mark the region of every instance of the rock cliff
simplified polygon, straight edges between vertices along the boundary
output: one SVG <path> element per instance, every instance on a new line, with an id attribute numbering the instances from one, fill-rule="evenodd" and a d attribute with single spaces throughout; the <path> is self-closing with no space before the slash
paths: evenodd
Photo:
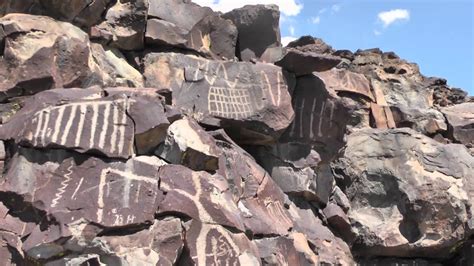
<path id="1" fill-rule="evenodd" d="M 400 58 L 394 53 L 374 49 L 353 51 L 335 50 L 320 39 L 306 35 L 282 48 L 278 6 L 247 6 L 222 14 L 185 0 L 23 0 L 5 0 L 0 3 L 0 235 L 0 265 L 474 265 L 474 100 L 462 90 L 448 86 L 446 79 L 422 76 L 417 65 Z"/>

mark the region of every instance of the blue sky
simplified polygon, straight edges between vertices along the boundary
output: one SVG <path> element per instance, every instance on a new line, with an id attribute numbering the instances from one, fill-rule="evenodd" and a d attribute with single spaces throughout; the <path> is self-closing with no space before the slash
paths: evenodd
<path id="1" fill-rule="evenodd" d="M 400 57 L 419 64 L 422 73 L 427 76 L 436 76 L 446 78 L 449 85 L 464 89 L 474 96 L 474 0 L 400 0 L 396 1 L 382 0 L 366 0 L 360 1 L 348 0 L 227 0 L 194 0 L 199 3 L 210 6 L 218 10 L 226 11 L 244 4 L 271 3 L 278 4 L 282 13 L 281 30 L 282 37 L 286 40 L 304 35 L 310 35 L 321 38 L 336 49 L 348 49 L 354 51 L 358 49 L 378 47 L 385 51 L 395 51 Z"/>

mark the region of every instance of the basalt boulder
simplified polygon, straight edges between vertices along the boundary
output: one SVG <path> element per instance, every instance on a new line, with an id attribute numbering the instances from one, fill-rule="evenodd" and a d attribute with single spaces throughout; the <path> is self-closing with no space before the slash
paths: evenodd
<path id="1" fill-rule="evenodd" d="M 219 168 L 216 172 L 225 178 L 229 184 L 229 189 L 232 193 L 232 197 L 242 215 L 246 229 L 256 235 L 286 235 L 293 225 L 290 215 L 286 206 L 286 196 L 265 170 L 255 162 L 253 158 L 230 139 L 224 131 L 221 130 L 210 133 L 216 138 L 217 145 L 222 149 L 223 154 L 219 159 Z"/>
<path id="2" fill-rule="evenodd" d="M 128 158 L 135 154 L 147 154 L 164 141 L 169 123 L 165 110 L 164 99 L 153 89 L 112 88 L 104 89 L 93 88 L 88 90 L 78 89 L 56 89 L 37 94 L 26 102 L 24 108 L 14 115 L 9 122 L 0 127 L 0 137 L 5 140 L 13 140 L 20 145 L 37 148 L 61 148 L 86 153 L 103 155 L 113 158 Z"/>
<path id="3" fill-rule="evenodd" d="M 151 53 L 145 57 L 145 72 L 146 86 L 150 87 L 171 89 L 172 95 L 172 104 L 182 112 L 189 115 L 199 122 L 209 126 L 214 126 L 224 128 L 240 142 L 251 142 L 255 144 L 273 141 L 280 136 L 293 120 L 294 114 L 291 104 L 290 91 L 292 87 L 292 79 L 281 68 L 268 64 L 259 63 L 255 64 L 224 61 L 212 61 L 194 56 L 171 53 Z"/>
<path id="4" fill-rule="evenodd" d="M 320 54 L 330 54 L 334 52 L 333 48 L 322 40 L 322 39 L 306 35 L 308 36 L 303 36 L 298 39 L 291 42 L 286 46 L 289 48 L 293 48 L 298 50 L 302 52 L 310 52 Z"/>
<path id="5" fill-rule="evenodd" d="M 104 227 L 119 227 L 143 224 L 153 220 L 163 195 L 158 186 L 159 181 L 158 170 L 165 163 L 154 157 L 136 157 L 124 163 L 120 162 L 109 162 L 76 154 L 59 151 L 43 154 L 32 149 L 21 148 L 20 152 L 14 158 L 0 188 L 3 193 L 15 193 L 9 201 L 11 205 L 15 199 L 19 198 L 52 217 L 61 225 L 66 225 L 84 219 L 88 222 L 97 224 Z M 54 163 L 43 165 L 49 158 L 56 159 Z M 17 178 L 19 173 L 23 173 L 20 179 Z"/>
<path id="6" fill-rule="evenodd" d="M 428 135 L 433 135 L 439 132 L 445 132 L 447 128 L 443 114 L 434 108 L 433 97 L 433 88 L 427 85 L 426 78 L 420 72 L 418 65 L 411 63 L 399 58 L 396 54 L 387 52 L 385 53 L 379 49 L 357 50 L 353 61 L 345 67 L 355 72 L 363 74 L 369 79 L 377 104 L 372 107 L 373 113 L 384 115 L 380 107 L 384 108 L 385 115 L 392 116 L 396 127 L 408 127 Z M 387 113 L 387 108 L 390 109 L 391 114 Z"/>
<path id="7" fill-rule="evenodd" d="M 159 148 L 156 153 L 158 156 L 171 163 L 184 165 L 194 170 L 203 170 L 214 171 L 218 169 L 218 162 L 221 152 L 216 143 L 213 137 L 206 132 L 194 121 L 188 118 L 187 118 L 173 122 L 168 129 L 167 137 L 164 143 Z"/>
<path id="8" fill-rule="evenodd" d="M 290 48 L 286 48 L 283 58 L 274 63 L 279 66 L 280 66 L 286 70 L 293 73 L 297 76 L 311 75 L 314 72 L 320 72 L 327 71 L 337 66 L 341 62 L 340 58 L 334 56 L 328 55 L 318 54 L 311 52 L 302 52 L 296 49 Z"/>
<path id="9" fill-rule="evenodd" d="M 95 85 L 104 86 L 114 86 L 143 87 L 143 78 L 139 71 L 130 66 L 122 54 L 117 50 L 90 43 L 88 35 L 77 27 L 65 22 L 59 22 L 47 17 L 18 14 L 10 14 L 0 19 L 0 24 L 4 29 L 4 35 L 0 34 L 0 39 L 6 44 L 1 48 L 0 69 L 0 101 L 6 101 L 14 97 L 31 95 L 46 90 L 56 88 L 69 88 L 73 87 L 84 88 L 91 87 Z"/>
<path id="10" fill-rule="evenodd" d="M 214 13 L 210 8 L 206 7 L 202 7 L 196 4 L 191 1 L 185 0 L 153 0 L 149 2 L 149 6 L 147 14 L 149 19 L 160 19 L 166 21 L 175 25 L 179 27 L 188 32 L 201 20 L 205 17 Z"/>
<path id="11" fill-rule="evenodd" d="M 4 101 L 10 97 L 34 94 L 47 89 L 66 87 L 87 87 L 102 84 L 96 72 L 100 72 L 98 67 L 93 63 L 88 36 L 78 28 L 68 23 L 55 21 L 51 18 L 21 14 L 10 14 L 0 19 L 0 24 L 4 31 L 3 39 L 5 46 L 1 48 L 3 56 L 0 60 L 0 90 L 2 95 L 0 100 Z"/>
<path id="12" fill-rule="evenodd" d="M 145 33 L 147 20 L 148 4 L 148 0 L 121 0 L 108 9 L 105 16 L 105 21 L 95 26 L 91 30 L 91 38 L 95 39 L 114 47 L 125 50 L 139 50 L 144 48 Z"/>
<path id="13" fill-rule="evenodd" d="M 441 109 L 446 118 L 449 125 L 449 134 L 452 139 L 457 142 L 461 143 L 465 145 L 473 151 L 474 151 L 474 102 L 472 103 L 465 103 L 448 107 Z"/>
<path id="14" fill-rule="evenodd" d="M 5 0 L 0 5 L 0 16 L 1 16 L 11 13 L 26 13 L 36 15 L 42 15 L 49 16 L 62 21 L 70 22 L 81 27 L 89 27 L 98 23 L 102 20 L 102 15 L 108 7 L 112 0 L 97 0 L 93 1 L 89 0 L 84 1 L 82 0 L 67 0 L 63 1 L 47 0 L 31 0 L 17 1 Z"/>
<path id="15" fill-rule="evenodd" d="M 278 6 L 274 5 L 248 5 L 241 8 L 235 9 L 223 15 L 223 17 L 232 21 L 237 27 L 239 33 L 238 37 L 237 56 L 243 61 L 261 60 L 272 63 L 278 60 L 278 56 L 268 57 L 264 54 L 272 54 L 279 55 L 278 50 L 281 50 L 281 39 L 279 26 L 280 14 Z M 276 52 L 272 52 L 272 50 L 277 50 Z"/>
<path id="16" fill-rule="evenodd" d="M 459 242 L 470 235 L 467 226 L 471 219 L 472 193 L 472 186 L 474 159 L 462 145 L 444 145 L 410 129 L 381 130 L 367 129 L 351 134 L 341 158 L 334 165 L 334 171 L 344 179 L 345 191 L 351 202 L 351 208 L 348 214 L 356 235 L 353 251 L 362 256 L 389 256 L 406 257 L 449 258 Z"/>
<path id="17" fill-rule="evenodd" d="M 309 201 L 326 204 L 328 201 L 334 186 L 334 179 L 326 167 L 321 163 L 321 159 L 319 154 L 307 144 L 299 143 L 281 143 L 268 147 L 260 147 L 252 149 L 252 153 L 260 164 L 270 174 L 272 178 L 286 194 L 294 196 L 302 197 Z"/>
<path id="18" fill-rule="evenodd" d="M 342 97 L 332 88 L 332 81 L 326 78 L 322 79 L 315 75 L 298 77 L 296 87 L 293 93 L 293 105 L 295 109 L 295 118 L 292 123 L 279 140 L 280 143 L 289 143 L 294 142 L 307 144 L 314 148 L 320 155 L 322 160 L 326 161 L 334 156 L 337 152 L 344 144 L 344 137 L 346 133 L 351 127 L 369 125 L 369 113 L 368 109 L 369 102 L 365 101 L 361 103 L 354 101 L 350 98 Z M 345 86 L 346 90 L 350 90 L 351 84 Z M 338 79 L 336 83 L 341 83 Z"/>

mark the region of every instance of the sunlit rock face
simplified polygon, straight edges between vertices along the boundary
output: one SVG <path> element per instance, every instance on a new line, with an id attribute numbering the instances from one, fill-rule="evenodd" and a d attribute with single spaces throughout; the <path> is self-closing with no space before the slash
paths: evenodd
<path id="1" fill-rule="evenodd" d="M 217 12 L 187 0 L 66 0 L 3 0 L 0 6 L 0 265 L 385 265 L 461 265 L 472 260 L 474 158 L 473 153 L 473 102 L 463 90 L 449 87 L 445 79 L 422 76 L 417 65 L 399 58 L 395 53 L 372 49 L 354 51 L 336 50 L 319 38 L 305 35 L 282 48 L 280 32 L 280 13 L 276 5 L 249 5 L 225 13 Z"/>

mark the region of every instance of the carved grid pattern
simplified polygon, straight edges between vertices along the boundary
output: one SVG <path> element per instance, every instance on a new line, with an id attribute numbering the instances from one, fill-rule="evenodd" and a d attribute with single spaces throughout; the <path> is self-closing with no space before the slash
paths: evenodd
<path id="1" fill-rule="evenodd" d="M 253 110 L 252 106 L 251 97 L 247 89 L 233 89 L 222 87 L 211 87 L 209 93 L 209 110 L 212 115 L 218 116 L 226 118 L 231 118 L 235 119 L 244 118 L 252 115 Z"/>

